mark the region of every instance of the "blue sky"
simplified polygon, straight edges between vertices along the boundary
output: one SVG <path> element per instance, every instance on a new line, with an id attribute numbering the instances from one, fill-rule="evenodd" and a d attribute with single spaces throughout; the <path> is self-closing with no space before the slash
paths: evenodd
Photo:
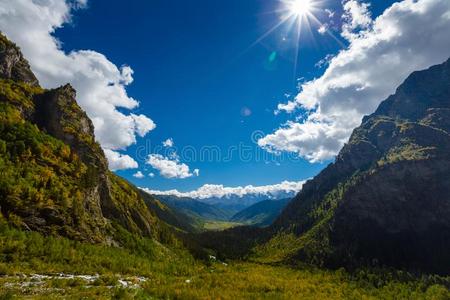
<path id="1" fill-rule="evenodd" d="M 77 101 L 93 121 L 96 137 L 105 151 L 111 168 L 137 185 L 154 190 L 176 189 L 186 191 L 203 187 L 197 194 L 209 194 L 226 189 L 205 184 L 232 186 L 263 186 L 262 190 L 300 190 L 302 179 L 311 178 L 332 161 L 364 116 L 373 112 L 411 73 L 443 62 L 450 57 L 450 0 L 402 0 L 397 2 L 376 0 L 270 0 L 139 1 L 39 0 L 0 0 L 0 30 L 20 47 L 43 88 L 54 88 L 70 82 L 77 91 Z M 296 27 L 301 24 L 302 31 L 297 43 Z M 170 147 L 162 147 L 162 143 L 170 138 L 172 142 Z M 312 5 L 307 11 L 303 7 L 307 1 Z M 206 149 L 212 157 L 203 157 Z M 284 19 L 283 25 L 271 30 Z"/>
<path id="2" fill-rule="evenodd" d="M 158 0 L 146 1 L 129 0 L 126 5 L 119 1 L 90 1 L 87 8 L 75 11 L 71 25 L 59 29 L 54 35 L 63 42 L 62 46 L 65 51 L 88 48 L 102 53 L 117 65 L 127 64 L 134 69 L 134 81 L 127 89 L 129 95 L 141 102 L 137 112 L 146 113 L 158 127 L 124 152 L 136 159 L 140 167 L 135 170 L 118 171 L 119 174 L 138 185 L 161 190 L 167 189 L 190 190 L 207 183 L 222 184 L 226 186 L 275 184 L 284 180 L 297 181 L 311 177 L 318 173 L 330 160 L 319 163 L 310 163 L 303 159 L 284 155 L 280 157 L 270 156 L 268 160 L 258 158 L 266 152 L 252 141 L 252 135 L 256 130 L 268 134 L 293 116 L 285 113 L 274 115 L 278 103 L 287 101 L 285 94 L 297 95 L 297 79 L 302 78 L 309 80 L 320 75 L 324 70 L 315 66 L 319 60 L 340 50 L 342 46 L 331 37 L 317 33 L 318 26 L 311 26 L 311 32 L 300 39 L 299 60 L 294 74 L 295 44 L 292 40 L 294 33 L 283 26 L 250 48 L 256 40 L 279 21 L 280 14 L 274 11 L 281 5 L 278 1 L 241 0 L 175 1 Z M 159 175 L 158 171 L 145 164 L 146 155 L 155 152 L 155 148 L 168 138 L 172 138 L 179 155 L 182 148 L 188 146 L 200 153 L 203 146 L 218 147 L 223 155 L 232 147 L 242 146 L 252 149 L 252 157 L 244 160 L 235 153 L 230 160 L 218 159 L 203 161 L 198 157 L 192 160 L 182 156 L 180 161 L 200 170 L 200 175 L 182 179 L 169 179 Z M 319 18 L 326 18 L 325 8 L 335 11 L 337 16 L 343 12 L 341 2 L 328 0 L 322 3 L 316 13 Z M 372 1 L 371 12 L 376 15 L 383 11 L 392 1 Z M 144 174 L 146 178 L 138 179 L 131 176 L 138 170 Z M 347 44 L 338 32 L 334 32 L 342 44 Z M 155 178 L 148 177 L 148 173 L 155 173 Z"/>

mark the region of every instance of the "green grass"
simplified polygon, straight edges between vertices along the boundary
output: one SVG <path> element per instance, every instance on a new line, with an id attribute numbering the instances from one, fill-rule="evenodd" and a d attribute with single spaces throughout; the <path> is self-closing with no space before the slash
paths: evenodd
<path id="1" fill-rule="evenodd" d="M 154 282 L 150 281 L 143 286 L 148 294 L 164 299 L 448 299 L 450 293 L 443 285 L 435 284 L 426 285 L 418 281 L 410 280 L 382 280 L 380 275 L 376 277 L 366 277 L 361 274 L 359 279 L 354 279 L 344 271 L 327 271 L 308 268 L 302 269 L 296 269 L 280 266 L 274 266 L 241 262 L 237 262 L 226 266 L 219 264 L 215 264 L 206 272 L 201 273 L 189 278 L 187 283 L 185 278 L 168 278 L 163 282 Z"/>
<path id="2" fill-rule="evenodd" d="M 307 266 L 292 268 L 286 266 L 246 262 L 232 261 L 225 264 L 219 261 L 203 262 L 194 260 L 191 255 L 181 248 L 167 247 L 155 241 L 130 235 L 123 238 L 128 241 L 123 248 L 110 247 L 77 242 L 58 237 L 45 237 L 37 233 L 20 231 L 3 225 L 0 228 L 0 299 L 77 299 L 81 298 L 94 299 L 269 299 L 449 299 L 450 279 L 433 276 L 417 277 L 407 273 L 384 271 L 361 271 L 349 274 L 343 270 L 333 271 L 317 269 Z M 139 288 L 125 288 L 117 283 L 120 278 L 134 278 L 143 275 L 147 281 L 139 283 Z M 99 274 L 96 282 L 87 282 L 80 279 L 64 279 L 56 278 L 60 272 L 67 274 L 92 275 Z M 29 274 L 45 274 L 55 276 L 30 285 L 20 286 L 25 282 L 29 282 Z"/>
<path id="3" fill-rule="evenodd" d="M 234 227 L 243 225 L 242 223 L 223 221 L 210 220 L 206 220 L 203 225 L 203 230 L 218 231 L 228 229 Z"/>
<path id="4" fill-rule="evenodd" d="M 126 234 L 125 230 L 121 231 L 123 248 L 95 245 L 73 241 L 65 238 L 57 237 L 45 237 L 35 232 L 25 232 L 10 228 L 4 225 L 0 225 L 0 274 L 13 275 L 24 273 L 52 274 L 61 272 L 75 274 L 116 274 L 151 277 L 156 274 L 183 275 L 187 276 L 196 271 L 198 265 L 186 250 L 173 246 L 169 249 L 168 247 L 150 239 L 136 237 L 130 234 Z"/>
<path id="5" fill-rule="evenodd" d="M 18 298 L 42 299 L 46 298 L 53 299 L 63 298 L 68 299 L 78 299 L 82 297 L 100 299 L 258 299 L 432 299 L 449 299 L 450 292 L 444 285 L 412 278 L 402 279 L 393 279 L 388 276 L 376 275 L 362 272 L 355 275 L 351 275 L 342 270 L 330 271 L 308 268 L 296 269 L 280 266 L 274 266 L 241 262 L 237 262 L 226 265 L 217 262 L 200 271 L 182 275 L 158 273 L 151 277 L 137 289 L 114 286 L 114 280 L 109 277 L 104 277 L 90 285 L 80 280 L 71 280 L 53 279 L 45 281 L 34 287 L 20 288 L 13 284 L 13 280 L 0 279 L 0 295 Z"/>

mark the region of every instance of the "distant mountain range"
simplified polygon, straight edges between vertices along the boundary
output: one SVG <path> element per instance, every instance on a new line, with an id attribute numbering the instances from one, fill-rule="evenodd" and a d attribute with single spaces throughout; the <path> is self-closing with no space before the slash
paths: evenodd
<path id="1" fill-rule="evenodd" d="M 207 184 L 194 191 L 186 192 L 180 192 L 176 190 L 163 191 L 153 190 L 142 188 L 142 190 L 157 197 L 168 196 L 186 199 L 188 198 L 205 203 L 236 213 L 258 202 L 266 200 L 276 200 L 292 198 L 301 190 L 304 181 L 294 182 L 285 181 L 276 185 L 258 186 L 254 186 L 250 185 L 241 187 L 225 187 L 222 185 Z"/>
<path id="2" fill-rule="evenodd" d="M 239 204 L 229 205 L 225 204 L 226 199 L 221 199 L 221 202 L 215 203 L 211 200 L 209 204 L 199 200 L 186 197 L 180 197 L 165 195 L 154 196 L 142 191 L 143 197 L 148 197 L 156 199 L 168 207 L 174 212 L 179 215 L 178 220 L 181 214 L 184 220 L 190 222 L 190 232 L 195 227 L 195 231 L 202 230 L 205 223 L 218 221 L 221 222 L 231 222 L 230 226 L 243 225 L 266 226 L 270 225 L 275 218 L 280 214 L 282 209 L 289 201 L 289 199 L 273 200 L 267 200 L 257 201 L 258 197 L 253 197 L 249 198 L 245 197 L 240 198 L 244 202 Z M 170 220 L 162 215 L 158 216 L 168 223 L 176 226 L 172 219 Z M 188 226 L 178 226 L 188 230 Z M 252 206 L 247 204 L 255 202 Z"/>

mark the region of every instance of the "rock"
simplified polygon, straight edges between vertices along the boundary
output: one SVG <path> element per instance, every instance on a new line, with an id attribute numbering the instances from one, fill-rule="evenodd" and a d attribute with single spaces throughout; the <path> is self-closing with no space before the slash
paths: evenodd
<path id="1" fill-rule="evenodd" d="M 15 81 L 24 82 L 29 84 L 33 86 L 38 86 L 39 84 L 37 79 L 32 72 L 28 63 L 24 58 L 19 48 L 8 40 L 0 32 L 0 78 L 10 79 Z"/>

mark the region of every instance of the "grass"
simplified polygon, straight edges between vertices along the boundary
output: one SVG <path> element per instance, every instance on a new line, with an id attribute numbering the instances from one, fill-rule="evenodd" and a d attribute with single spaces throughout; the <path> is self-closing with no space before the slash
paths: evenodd
<path id="1" fill-rule="evenodd" d="M 412 278 L 402 279 L 395 279 L 367 273 L 351 275 L 342 270 L 334 271 L 315 269 L 307 267 L 299 269 L 244 262 L 234 262 L 228 265 L 219 262 L 215 262 L 207 267 L 202 267 L 200 272 L 193 272 L 188 275 L 156 273 L 138 288 L 124 288 L 113 284 L 110 278 L 106 277 L 89 285 L 80 281 L 53 279 L 45 281 L 40 285 L 23 288 L 14 288 L 13 280 L 0 279 L 0 295 L 0 299 L 28 298 L 33 299 L 77 299 L 81 298 L 94 299 L 266 299 L 427 299 L 440 300 L 449 299 L 450 292 L 444 285 Z"/>
<path id="2" fill-rule="evenodd" d="M 218 231 L 228 229 L 234 227 L 243 225 L 242 223 L 225 221 L 210 220 L 206 220 L 203 225 L 203 230 L 216 231 Z"/>
<path id="3" fill-rule="evenodd" d="M 274 264 L 232 261 L 227 264 L 214 259 L 208 262 L 194 260 L 191 255 L 181 248 L 167 247 L 153 240 L 130 237 L 125 249 L 77 242 L 58 237 L 45 237 L 37 233 L 19 231 L 5 226 L 0 226 L 0 299 L 190 299 L 384 299 L 450 299 L 450 278 L 431 276 L 418 277 L 407 273 L 383 271 L 361 271 L 349 274 L 343 270 L 332 271 L 303 266 L 295 268 Z M 84 280 L 82 276 L 71 278 L 60 278 L 59 273 L 95 276 L 95 281 Z M 123 280 L 139 284 L 133 287 L 120 285 Z M 38 280 L 29 274 L 48 275 Z M 139 281 L 137 276 L 144 276 L 145 280 Z"/>
<path id="4" fill-rule="evenodd" d="M 144 289 L 148 294 L 165 299 L 448 299 L 450 293 L 444 286 L 434 284 L 426 287 L 415 281 L 407 281 L 403 282 L 393 280 L 380 283 L 374 283 L 366 279 L 353 280 L 345 271 L 327 271 L 308 268 L 302 269 L 296 269 L 280 266 L 275 266 L 238 262 L 229 265 L 215 264 L 206 272 L 201 273 L 189 278 L 188 282 L 183 278 L 171 278 L 157 284 L 150 281 L 144 285 Z"/>

